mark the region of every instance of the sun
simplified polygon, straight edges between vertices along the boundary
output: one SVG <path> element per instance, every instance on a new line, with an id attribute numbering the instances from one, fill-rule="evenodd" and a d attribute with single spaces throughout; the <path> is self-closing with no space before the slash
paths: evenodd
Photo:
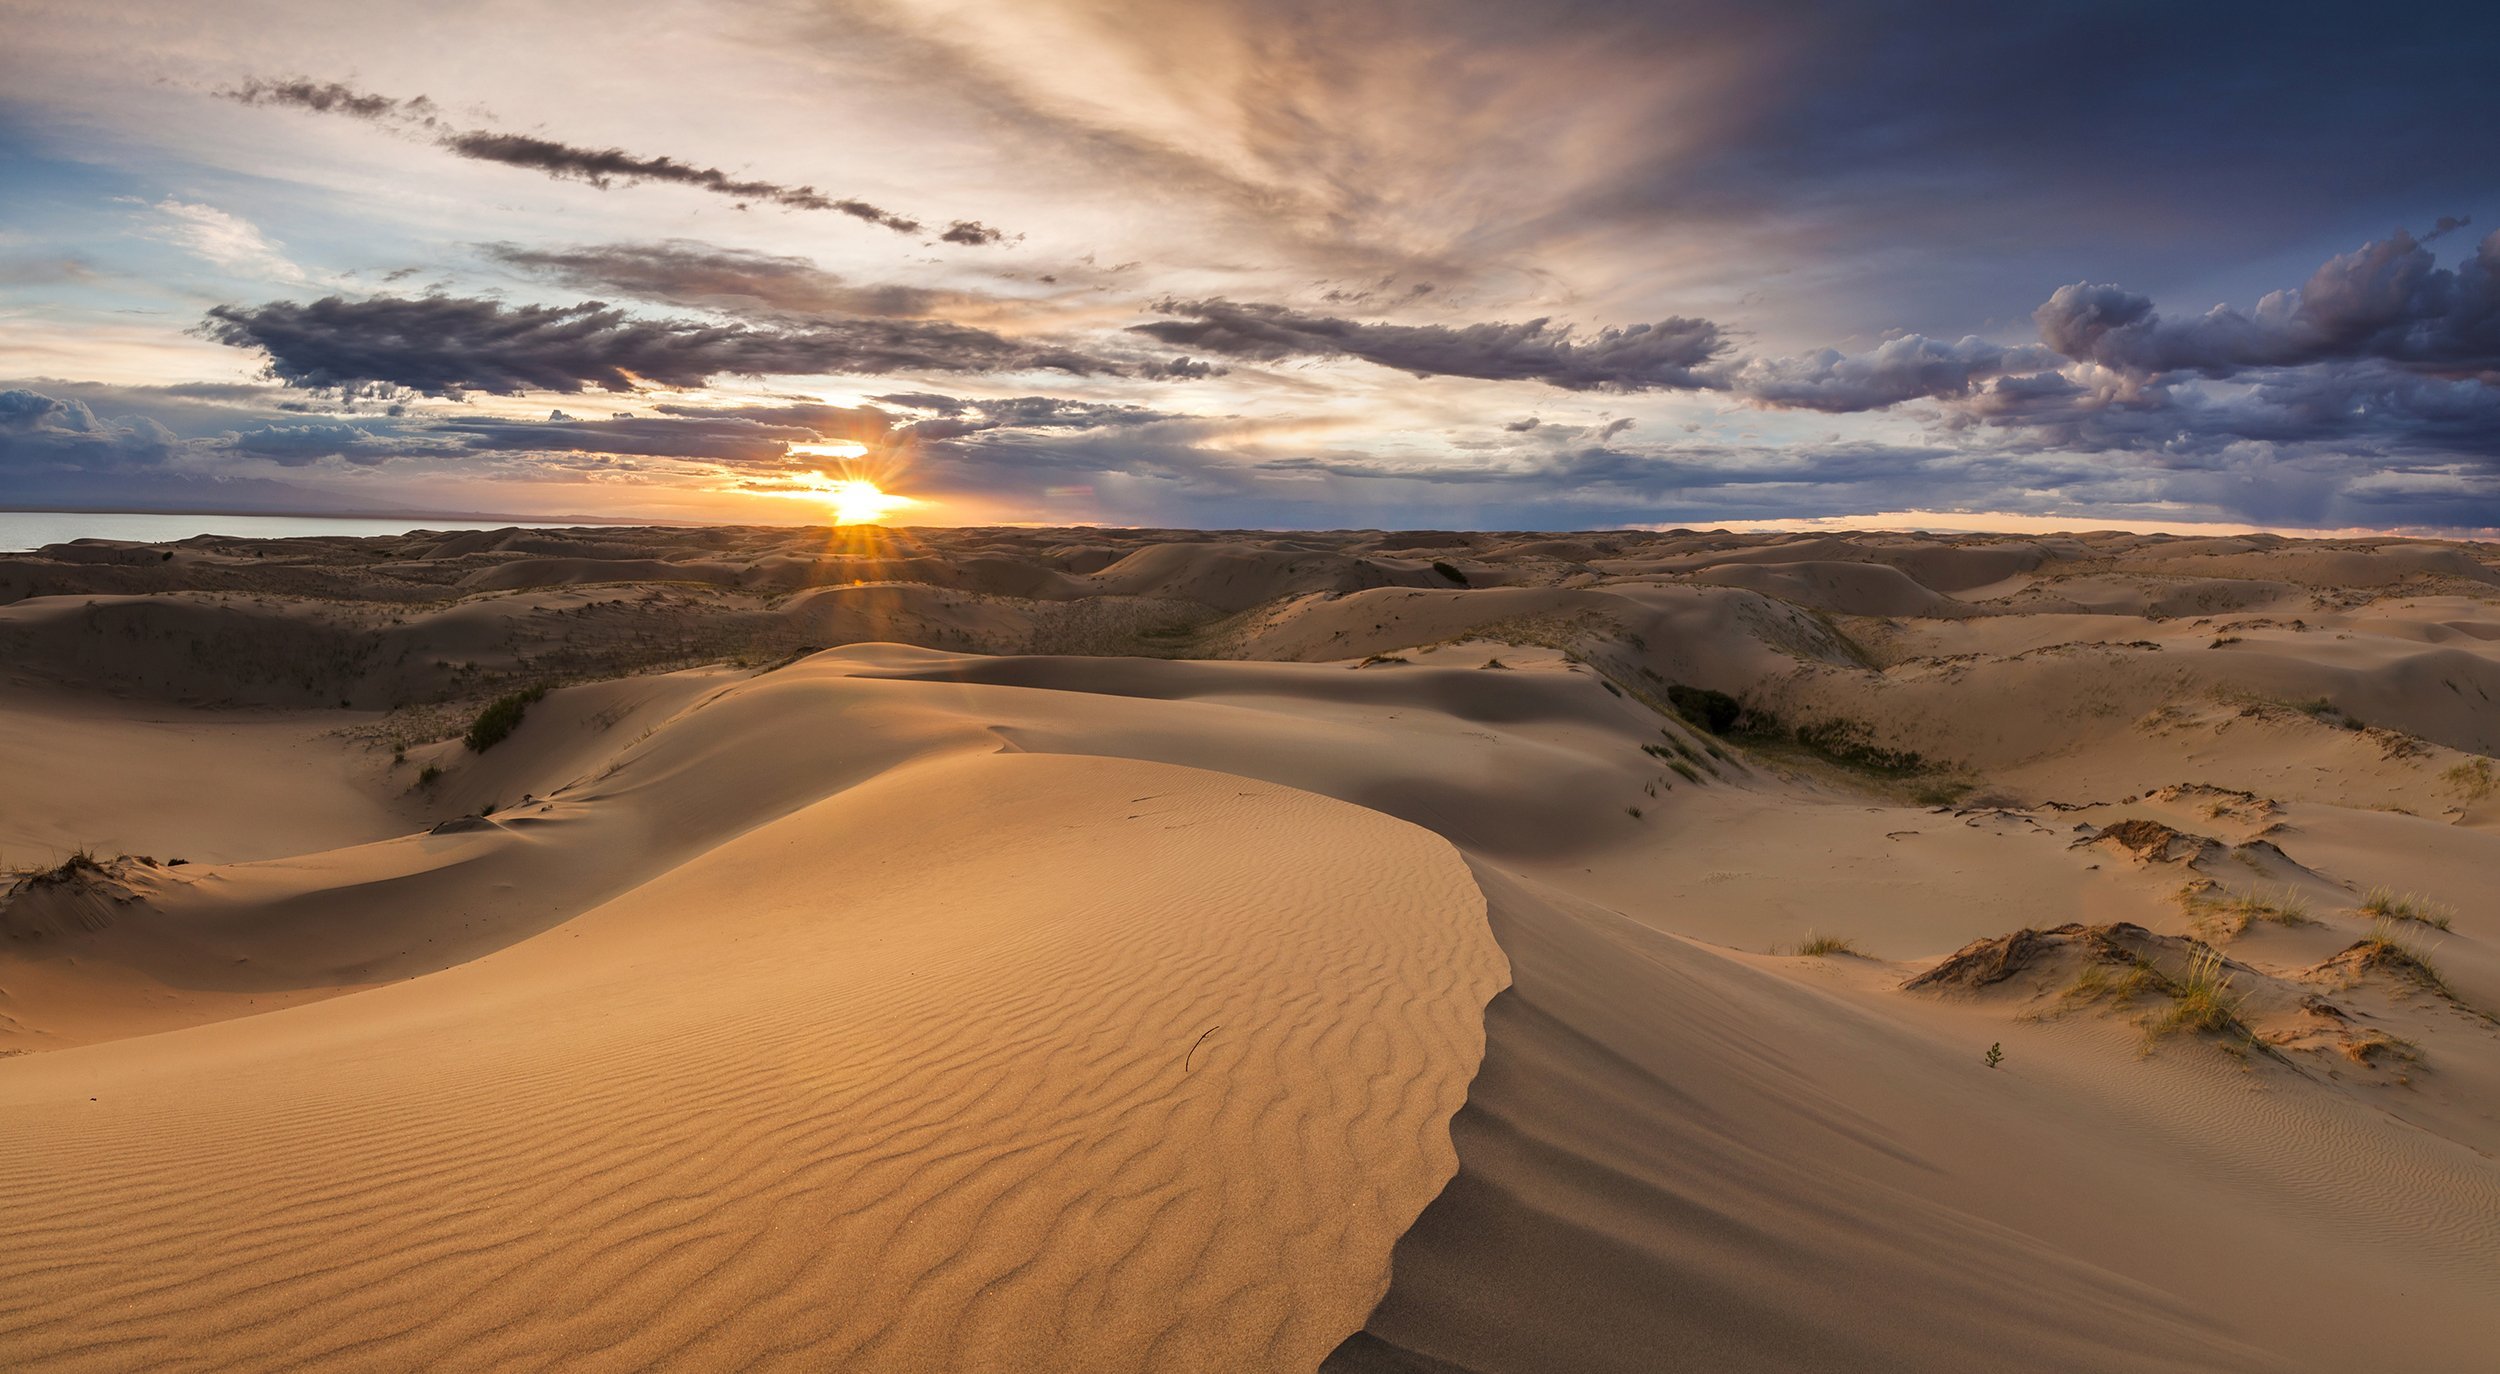
<path id="1" fill-rule="evenodd" d="M 828 483 L 821 493 L 833 510 L 836 524 L 845 526 L 877 523 L 893 510 L 916 504 L 912 499 L 884 493 L 874 482 L 861 478 L 845 478 Z"/>

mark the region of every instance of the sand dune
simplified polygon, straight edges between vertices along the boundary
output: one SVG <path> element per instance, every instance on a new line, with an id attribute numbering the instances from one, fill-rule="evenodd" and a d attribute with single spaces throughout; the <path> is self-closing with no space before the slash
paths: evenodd
<path id="1" fill-rule="evenodd" d="M 527 1368 L 1634 1370 L 2480 1369 L 2500 1287 L 2500 553 L 2422 541 L 1656 533 L 584 530 L 55 548 L 0 567 L 0 907 L 0 1364 L 23 1369 Z M 521 690 L 508 738 L 464 741 L 485 703 Z"/>
<path id="2" fill-rule="evenodd" d="M 1449 847 L 1414 829 L 1307 795 L 1167 766 L 1029 755 L 970 755 L 902 768 L 751 832 L 542 936 L 429 978 L 185 1033 L 55 1053 L 10 1067 L 1 1189 L 12 1234 L 0 1338 L 19 1369 L 355 1363 L 405 1368 L 648 1367 L 656 1362 L 878 1369 L 1270 1368 L 1311 1366 L 1385 1290 L 1389 1246 L 1453 1168 L 1446 1128 L 1480 1052 L 1482 1004 L 1504 977 L 1473 886 Z"/>

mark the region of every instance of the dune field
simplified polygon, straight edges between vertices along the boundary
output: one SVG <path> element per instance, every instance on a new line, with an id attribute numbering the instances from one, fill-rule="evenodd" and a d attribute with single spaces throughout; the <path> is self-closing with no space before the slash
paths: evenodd
<path id="1" fill-rule="evenodd" d="M 0 1360 L 7 1370 L 1715 1371 L 2490 1370 L 2500 1333 L 2500 547 L 2414 539 L 1252 532 L 863 528 L 533 530 L 54 547 L 0 558 Z"/>

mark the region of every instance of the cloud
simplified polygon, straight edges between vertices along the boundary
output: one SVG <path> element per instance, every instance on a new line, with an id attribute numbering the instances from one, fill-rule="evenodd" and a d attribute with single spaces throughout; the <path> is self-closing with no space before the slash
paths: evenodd
<path id="1" fill-rule="evenodd" d="M 287 106 L 374 122 L 407 121 L 426 124 L 437 123 L 434 103 L 422 95 L 404 100 L 358 91 L 337 82 L 319 83 L 306 79 L 272 80 L 251 77 L 240 86 L 219 93 L 242 104 Z"/>
<path id="2" fill-rule="evenodd" d="M 307 304 L 289 301 L 213 308 L 201 329 L 212 340 L 265 353 L 270 374 L 290 386 L 358 391 L 387 387 L 452 398 L 468 393 L 631 391 L 644 384 L 694 389 L 719 376 L 1060 370 L 1080 374 L 1120 371 L 1117 365 L 1070 350 L 1012 341 L 980 329 L 926 320 L 828 319 L 782 328 L 637 318 L 597 300 L 569 306 L 512 306 L 486 299 L 448 297 L 347 299 L 333 295 Z"/>
<path id="3" fill-rule="evenodd" d="M 1126 429 L 1198 418 L 1132 405 L 1098 403 L 1044 396 L 972 400 L 922 393 L 903 393 L 875 397 L 878 401 L 904 408 L 932 412 L 930 418 L 909 421 L 896 427 L 897 433 L 920 439 L 952 439 L 1004 429 L 1039 430 L 1085 430 Z"/>
<path id="4" fill-rule="evenodd" d="M 835 212 L 909 236 L 923 233 L 923 223 L 856 198 L 830 196 L 812 187 L 747 177 L 663 155 L 636 154 L 619 147 L 591 147 L 522 133 L 448 127 L 425 96 L 401 99 L 358 91 L 337 82 L 319 83 L 304 79 L 276 81 L 255 78 L 219 94 L 244 104 L 284 106 L 421 131 L 455 156 L 536 171 L 553 179 L 578 181 L 606 191 L 613 186 L 658 183 L 681 185 L 748 203 L 768 203 L 799 210 Z M 975 221 L 956 221 L 939 237 L 946 242 L 975 247 L 996 243 L 1006 235 Z"/>
<path id="5" fill-rule="evenodd" d="M 0 391 L 0 466 L 19 472 L 68 470 L 111 471 L 158 466 L 175 454 L 179 441 L 157 421 L 143 417 L 126 417 L 111 421 L 100 420 L 83 401 L 20 388 Z"/>
<path id="6" fill-rule="evenodd" d="M 310 422 L 263 425 L 228 435 L 212 446 L 217 450 L 288 467 L 305 467 L 325 459 L 337 459 L 359 466 L 371 466 L 395 458 L 449 453 L 454 447 L 439 441 L 346 422 Z"/>
<path id="7" fill-rule="evenodd" d="M 286 256 L 282 248 L 246 220 L 214 207 L 168 197 L 152 206 L 160 220 L 147 231 L 151 236 L 177 245 L 236 275 L 299 284 L 310 280 L 308 274 Z"/>
<path id="8" fill-rule="evenodd" d="M 2182 371 L 2223 379 L 2248 370 L 2372 359 L 2426 369 L 2500 372 L 2500 231 L 2488 236 L 2455 268 L 2439 268 L 2429 248 L 2402 230 L 2323 263 L 2302 287 L 2271 292 L 2246 313 L 2223 305 L 2188 320 L 2165 320 L 2149 298 L 2114 285 L 2082 283 L 2061 287 L 2034 313 L 2043 340 L 2060 354 L 2140 378 Z"/>
<path id="9" fill-rule="evenodd" d="M 1679 317 L 1576 337 L 1572 328 L 1541 318 L 1520 322 L 1419 326 L 1367 323 L 1301 312 L 1285 306 L 1214 299 L 1191 301 L 1166 299 L 1153 306 L 1160 313 L 1186 318 L 1132 326 L 1132 331 L 1175 345 L 1251 360 L 1351 357 L 1420 375 L 1442 375 L 1497 380 L 1532 380 L 1571 390 L 1701 389 L 1714 385 L 1704 370 L 1725 347 L 1718 325 L 1706 320 Z"/>
<path id="10" fill-rule="evenodd" d="M 534 170 L 557 180 L 577 180 L 600 189 L 651 182 L 684 185 L 741 201 L 772 203 L 795 209 L 837 212 L 908 236 L 921 233 L 921 221 L 898 215 L 859 199 L 830 197 L 807 185 L 787 185 L 759 179 L 740 178 L 718 168 L 693 165 L 665 156 L 636 155 L 619 148 L 592 148 L 521 134 L 476 130 L 446 134 L 440 144 L 460 157 Z"/>
<path id="11" fill-rule="evenodd" d="M 955 298 L 948 293 L 919 287 L 883 284 L 856 285 L 801 258 L 674 240 L 653 244 L 606 244 L 557 249 L 529 249 L 509 243 L 485 245 L 484 252 L 495 261 L 576 290 L 616 292 L 651 301 L 696 308 L 781 315 L 847 314 L 902 317 L 923 315 Z"/>
<path id="12" fill-rule="evenodd" d="M 1982 380 L 2011 372 L 2030 372 L 2053 366 L 2061 360 L 2042 347 L 1997 345 L 1973 336 L 1950 342 L 1913 334 L 1891 339 L 1866 352 L 1848 355 L 1829 348 L 1798 357 L 1746 359 L 1727 373 L 1729 387 L 1745 399 L 1769 407 L 1843 413 L 1881 409 L 1915 399 L 1964 397 Z"/>

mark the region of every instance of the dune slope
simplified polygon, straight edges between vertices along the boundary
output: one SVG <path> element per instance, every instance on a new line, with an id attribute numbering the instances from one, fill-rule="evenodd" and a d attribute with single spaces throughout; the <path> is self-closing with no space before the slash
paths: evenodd
<path id="1" fill-rule="evenodd" d="M 173 1367 L 1029 1369 L 1307 1368 L 1356 1324 L 1386 1287 L 1388 1248 L 1454 1167 L 1446 1129 L 1480 1053 L 1483 1003 L 1505 978 L 1468 873 L 1446 844 L 1412 827 L 1309 795 L 1169 765 L 975 753 L 905 767 L 759 828 L 566 925 L 454 970 L 305 1007 L 22 1060 L 0 1079 L 0 1203 L 12 1242 L 0 1265 L 0 1352 L 18 1369 Z"/>

